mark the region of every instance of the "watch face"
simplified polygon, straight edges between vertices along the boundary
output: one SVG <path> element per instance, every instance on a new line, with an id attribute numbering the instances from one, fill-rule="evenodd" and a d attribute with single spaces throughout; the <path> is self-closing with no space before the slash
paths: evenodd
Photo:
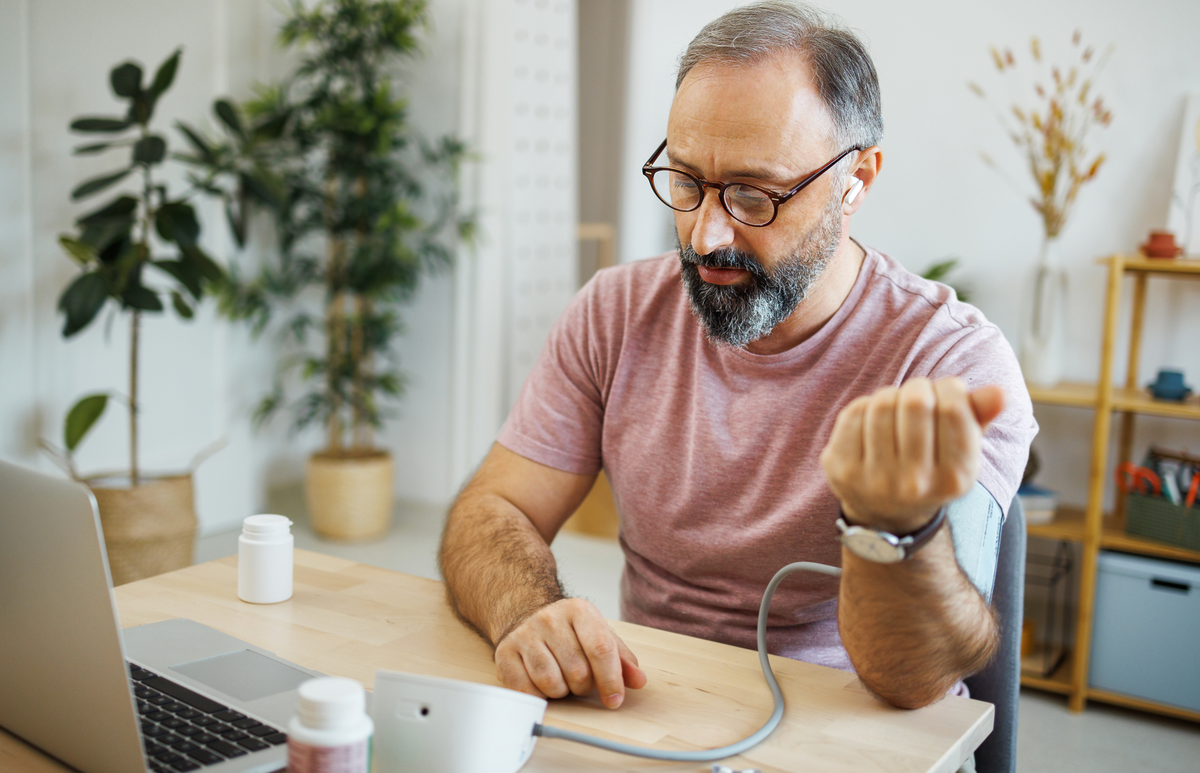
<path id="1" fill-rule="evenodd" d="M 865 559 L 881 563 L 895 563 L 904 559 L 904 551 L 903 547 L 889 543 L 876 531 L 859 527 L 849 527 L 841 537 L 842 543 L 855 554 Z"/>

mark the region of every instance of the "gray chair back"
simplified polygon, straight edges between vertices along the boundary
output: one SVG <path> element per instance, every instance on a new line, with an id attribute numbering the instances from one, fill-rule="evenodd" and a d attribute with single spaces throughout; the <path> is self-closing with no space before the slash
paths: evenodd
<path id="1" fill-rule="evenodd" d="M 1026 555 L 1026 535 L 1024 514 L 1019 500 L 1014 498 L 1002 528 L 993 597 L 993 605 L 998 615 L 1000 630 L 1000 644 L 998 654 L 984 670 L 964 680 L 973 698 L 993 703 L 995 707 L 995 719 L 992 733 L 975 752 L 976 773 L 1013 773 L 1016 769 L 1016 748 L 1020 679 L 1020 652 Z"/>

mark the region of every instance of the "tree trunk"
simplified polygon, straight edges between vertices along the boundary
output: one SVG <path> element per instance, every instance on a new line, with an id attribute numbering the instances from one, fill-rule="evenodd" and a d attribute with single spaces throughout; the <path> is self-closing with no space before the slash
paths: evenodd
<path id="1" fill-rule="evenodd" d="M 335 224 L 337 183 L 336 176 L 331 171 L 326 178 L 325 203 L 326 234 L 328 239 L 328 267 L 326 277 L 326 394 L 329 406 L 329 413 L 327 425 L 327 451 L 334 456 L 342 450 L 343 428 L 341 417 L 342 406 L 338 393 L 338 381 L 343 351 L 344 322 L 342 288 L 343 276 L 343 244 L 334 234 L 332 229 Z"/>
<path id="2" fill-rule="evenodd" d="M 341 451 L 343 443 L 342 403 L 338 393 L 339 372 L 342 367 L 345 319 L 343 305 L 345 296 L 340 292 L 336 292 L 330 301 L 327 311 L 327 339 L 326 356 L 327 380 L 326 387 L 329 404 L 328 435 L 328 452 L 335 454 Z"/>
<path id="3" fill-rule="evenodd" d="M 365 383 L 370 374 L 370 355 L 364 351 L 364 330 L 365 320 L 370 311 L 370 301 L 358 294 L 355 298 L 355 311 L 356 319 L 352 330 L 351 347 L 351 356 L 354 367 L 353 374 L 353 445 L 356 450 L 366 450 L 373 446 L 373 429 L 365 413 L 364 408 L 371 398 L 370 392 Z"/>
<path id="4" fill-rule="evenodd" d="M 364 348 L 364 327 L 366 316 L 369 311 L 369 302 L 360 294 L 355 294 L 350 346 L 352 414 L 351 418 L 352 446 L 357 452 L 371 447 L 372 441 L 372 430 L 364 410 L 371 398 L 365 382 L 369 372 L 369 364 Z M 355 182 L 355 193 L 360 201 L 368 196 L 368 183 L 365 176 L 360 175 Z M 369 223 L 361 221 L 356 224 L 356 238 L 360 245 L 366 240 Z"/>

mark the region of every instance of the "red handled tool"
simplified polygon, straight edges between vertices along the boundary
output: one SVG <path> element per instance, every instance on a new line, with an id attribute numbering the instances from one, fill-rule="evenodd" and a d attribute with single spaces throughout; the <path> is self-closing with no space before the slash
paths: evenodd
<path id="1" fill-rule="evenodd" d="M 1157 474 L 1151 470 L 1134 464 L 1130 462 L 1125 462 L 1118 466 L 1115 472 L 1118 489 L 1124 495 L 1132 490 L 1136 493 L 1147 495 L 1159 495 L 1161 491 L 1161 482 Z M 1189 497 L 1197 487 L 1194 477 Z"/>

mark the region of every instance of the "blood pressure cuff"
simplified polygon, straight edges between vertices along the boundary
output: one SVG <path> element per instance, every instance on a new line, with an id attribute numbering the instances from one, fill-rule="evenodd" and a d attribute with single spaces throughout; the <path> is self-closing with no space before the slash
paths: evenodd
<path id="1" fill-rule="evenodd" d="M 957 563 L 986 600 L 990 603 L 997 570 L 1001 530 L 1004 514 L 998 502 L 982 484 L 977 482 L 970 492 L 950 504 L 947 515 L 950 526 Z"/>

